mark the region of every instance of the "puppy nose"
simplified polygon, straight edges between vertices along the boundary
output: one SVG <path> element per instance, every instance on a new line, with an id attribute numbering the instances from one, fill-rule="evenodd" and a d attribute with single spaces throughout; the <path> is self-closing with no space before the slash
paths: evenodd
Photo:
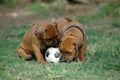
<path id="1" fill-rule="evenodd" d="M 71 60 L 67 60 L 65 57 L 61 57 L 60 60 L 60 62 L 63 62 L 70 63 Z"/>
<path id="2" fill-rule="evenodd" d="M 62 62 L 66 61 L 67 60 L 63 57 L 61 57 L 60 60 Z"/>

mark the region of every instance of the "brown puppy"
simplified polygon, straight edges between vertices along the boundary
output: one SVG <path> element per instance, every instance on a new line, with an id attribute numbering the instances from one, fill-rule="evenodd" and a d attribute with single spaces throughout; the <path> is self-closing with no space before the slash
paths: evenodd
<path id="1" fill-rule="evenodd" d="M 38 62 L 42 63 L 46 63 L 45 59 L 44 61 L 44 56 L 43 52 L 45 51 L 47 47 L 54 46 L 57 44 L 57 37 L 58 33 L 57 31 L 56 24 L 52 22 L 42 21 L 41 22 L 37 24 L 26 32 L 20 45 L 17 49 L 18 54 L 25 59 L 30 59 L 32 56 L 34 54 Z"/>
<path id="2" fill-rule="evenodd" d="M 68 23 L 73 22 L 73 20 L 69 18 L 65 17 L 67 18 L 61 18 L 55 21 L 56 25 L 57 25 L 57 29 L 59 34 L 58 35 L 58 39 L 60 40 L 63 33 L 65 29 L 65 25 L 70 24 Z"/>
<path id="3" fill-rule="evenodd" d="M 74 59 L 78 59 L 82 61 L 86 60 L 84 58 L 84 56 L 86 48 L 86 39 L 85 32 L 83 26 L 82 24 L 81 26 L 81 24 L 77 22 L 72 20 L 73 19 L 65 18 L 61 18 L 63 19 L 59 19 L 56 21 L 59 34 L 60 38 L 60 47 L 59 45 L 61 52 L 62 56 L 62 60 L 63 59 L 68 62 Z M 65 23 L 62 24 L 63 20 Z"/>

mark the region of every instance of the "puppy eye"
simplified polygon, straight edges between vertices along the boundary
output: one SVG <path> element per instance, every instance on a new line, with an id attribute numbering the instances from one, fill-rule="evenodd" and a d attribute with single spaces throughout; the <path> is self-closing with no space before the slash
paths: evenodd
<path id="1" fill-rule="evenodd" d="M 45 33 L 46 32 L 49 30 L 45 29 Z"/>
<path id="2" fill-rule="evenodd" d="M 51 38 L 50 38 L 46 40 L 48 40 L 49 41 L 53 39 Z"/>
<path id="3" fill-rule="evenodd" d="M 72 53 L 68 51 L 66 52 L 65 53 L 69 55 L 70 54 Z"/>
<path id="4" fill-rule="evenodd" d="M 56 39 L 58 36 L 55 36 Z"/>

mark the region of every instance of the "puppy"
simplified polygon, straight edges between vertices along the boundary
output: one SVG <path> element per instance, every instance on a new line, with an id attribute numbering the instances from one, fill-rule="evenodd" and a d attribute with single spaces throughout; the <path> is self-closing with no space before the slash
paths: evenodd
<path id="1" fill-rule="evenodd" d="M 86 38 L 85 31 L 82 24 L 81 24 L 77 22 L 72 20 L 73 19 L 67 18 L 61 18 L 63 19 L 58 19 L 56 22 L 60 38 L 58 39 L 60 39 L 60 43 L 59 44 L 61 45 L 59 45 L 62 56 L 61 59 L 66 61 L 69 62 L 75 59 L 77 59 L 81 61 L 84 61 L 85 60 L 84 56 L 86 49 Z M 64 23 L 60 23 L 62 22 L 64 21 Z"/>
<path id="2" fill-rule="evenodd" d="M 31 58 L 33 54 L 34 54 L 36 58 L 39 63 L 46 63 L 46 61 L 44 59 L 44 54 L 42 54 L 46 51 L 47 47 L 51 47 L 52 46 L 54 47 L 57 43 L 57 37 L 58 33 L 57 31 L 56 24 L 52 22 L 43 21 L 39 22 L 40 23 L 34 25 L 34 27 L 33 27 L 26 32 L 24 36 L 20 45 L 18 46 L 17 51 L 19 56 L 22 57 L 27 60 Z"/>
<path id="3" fill-rule="evenodd" d="M 58 35 L 58 40 L 60 40 L 64 30 L 65 26 L 66 25 L 70 23 L 71 22 L 73 22 L 73 20 L 67 17 L 63 18 L 61 18 L 55 21 L 56 25 L 57 25 L 57 29 L 59 34 Z"/>

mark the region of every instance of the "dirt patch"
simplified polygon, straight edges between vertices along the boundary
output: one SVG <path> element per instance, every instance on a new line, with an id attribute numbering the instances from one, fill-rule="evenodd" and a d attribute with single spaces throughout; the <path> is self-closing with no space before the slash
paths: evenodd
<path id="1" fill-rule="evenodd" d="M 10 10 L 0 12 L 0 26 L 16 25 L 20 25 L 19 26 L 21 25 L 32 24 L 37 22 L 41 20 L 54 20 L 54 19 L 66 16 L 73 18 L 74 18 L 78 15 L 83 15 L 88 13 L 91 14 L 95 13 L 94 9 L 100 5 L 92 4 L 85 4 L 87 5 L 83 4 L 85 5 L 79 4 L 67 4 L 66 8 L 65 6 L 65 10 L 64 14 L 59 14 L 59 12 L 53 12 L 52 14 L 48 14 L 51 16 L 44 16 L 40 14 L 44 14 L 40 12 L 27 12 L 22 9 L 24 8 L 20 9 L 22 8 L 16 9 L 8 9 Z"/>

